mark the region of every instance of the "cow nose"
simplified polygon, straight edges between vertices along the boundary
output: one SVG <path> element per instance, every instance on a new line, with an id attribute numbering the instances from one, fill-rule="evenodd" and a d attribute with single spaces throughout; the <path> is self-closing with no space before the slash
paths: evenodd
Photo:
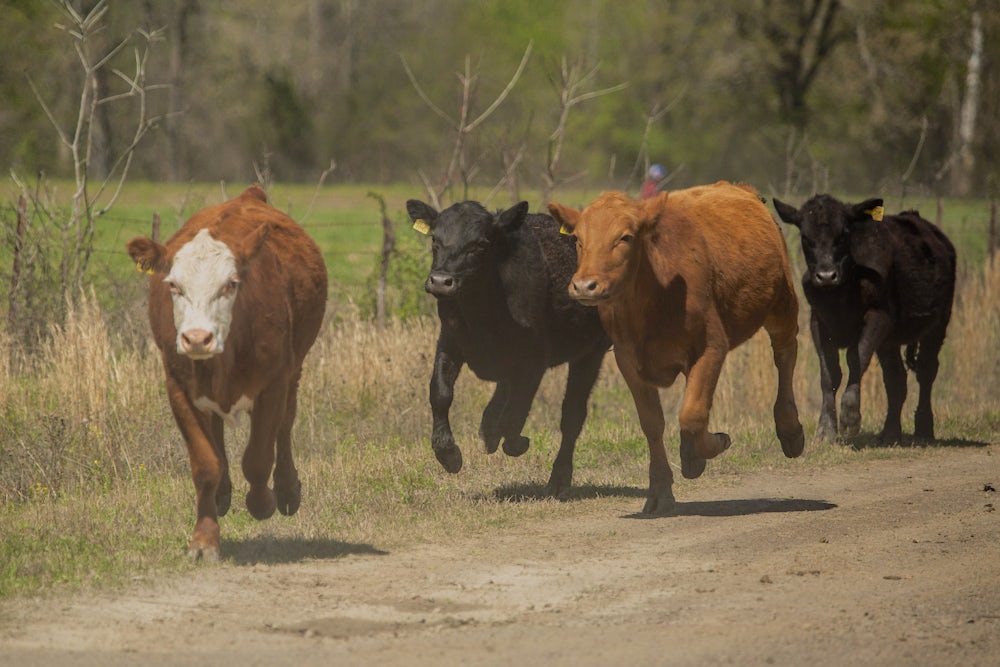
<path id="1" fill-rule="evenodd" d="M 839 279 L 838 272 L 835 270 L 817 270 L 814 275 L 814 280 L 817 285 L 833 285 L 837 284 Z"/>
<path id="2" fill-rule="evenodd" d="M 578 298 L 591 298 L 596 295 L 598 288 L 598 284 L 596 280 L 592 278 L 582 278 L 572 280 L 570 287 L 571 296 Z"/>
<path id="3" fill-rule="evenodd" d="M 431 272 L 428 276 L 425 286 L 426 291 L 432 294 L 444 296 L 452 294 L 455 292 L 458 286 L 458 282 L 455 277 L 449 274 L 441 272 Z"/>
<path id="4" fill-rule="evenodd" d="M 181 343 L 185 353 L 192 354 L 204 354 L 212 352 L 215 346 L 215 339 L 213 333 L 202 329 L 190 329 L 183 332 L 181 336 Z"/>

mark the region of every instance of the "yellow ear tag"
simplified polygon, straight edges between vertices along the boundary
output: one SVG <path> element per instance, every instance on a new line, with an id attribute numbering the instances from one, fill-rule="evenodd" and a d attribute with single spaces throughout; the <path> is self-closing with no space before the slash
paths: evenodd
<path id="1" fill-rule="evenodd" d="M 884 210 L 883 206 L 877 206 L 872 209 L 864 212 L 867 214 L 875 221 L 882 221 L 883 217 Z"/>
<path id="2" fill-rule="evenodd" d="M 573 234 L 572 230 L 571 230 L 567 227 L 565 225 L 561 225 L 559 230 L 560 234 L 572 236 Z"/>
<path id="3" fill-rule="evenodd" d="M 154 271 L 150 268 L 148 269 L 144 269 L 141 263 L 137 261 L 136 266 L 136 270 L 140 272 L 144 272 L 150 275 L 153 275 Z"/>
<path id="4" fill-rule="evenodd" d="M 413 222 L 412 228 L 421 234 L 426 235 L 430 233 L 430 227 L 423 219 L 418 219 Z"/>

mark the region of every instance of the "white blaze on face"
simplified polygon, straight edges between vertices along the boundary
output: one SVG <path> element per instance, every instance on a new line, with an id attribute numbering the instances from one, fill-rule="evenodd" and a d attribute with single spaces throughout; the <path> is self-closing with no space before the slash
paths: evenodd
<path id="1" fill-rule="evenodd" d="M 226 244 L 211 237 L 207 229 L 202 229 L 194 238 L 179 249 L 173 260 L 171 272 L 165 280 L 171 290 L 175 326 L 178 333 L 176 351 L 196 359 L 203 359 L 221 353 L 232 322 L 232 311 L 239 282 L 235 257 Z"/>

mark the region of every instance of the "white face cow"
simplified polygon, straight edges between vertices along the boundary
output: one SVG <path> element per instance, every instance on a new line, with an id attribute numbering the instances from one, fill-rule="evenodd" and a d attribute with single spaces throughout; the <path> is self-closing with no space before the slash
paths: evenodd
<path id="1" fill-rule="evenodd" d="M 193 359 L 205 359 L 222 352 L 232 322 L 233 308 L 239 285 L 236 257 L 226 244 L 211 237 L 207 229 L 202 229 L 194 238 L 178 250 L 174 257 L 169 275 L 163 280 L 169 287 L 173 302 L 173 314 L 177 335 L 177 352 Z"/>

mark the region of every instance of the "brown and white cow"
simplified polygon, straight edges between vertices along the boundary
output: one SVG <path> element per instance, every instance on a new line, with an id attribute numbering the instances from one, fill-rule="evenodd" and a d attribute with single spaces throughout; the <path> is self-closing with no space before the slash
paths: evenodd
<path id="1" fill-rule="evenodd" d="M 322 325 L 327 295 L 327 271 L 318 247 L 295 221 L 269 205 L 263 189 L 253 185 L 235 199 L 202 210 L 190 218 L 164 245 L 142 236 L 128 241 L 127 250 L 139 268 L 152 272 L 149 284 L 149 317 L 154 340 L 161 351 L 169 402 L 188 449 L 197 502 L 197 521 L 188 551 L 191 558 L 219 559 L 219 518 L 229 510 L 232 487 L 223 440 L 224 424 L 235 425 L 243 413 L 250 414 L 250 434 L 241 465 L 249 486 L 245 505 L 256 519 L 267 519 L 277 509 L 286 516 L 299 508 L 301 487 L 291 454 L 291 431 L 296 412 L 296 395 L 304 358 Z M 274 490 L 267 487 L 273 468 Z"/>
<path id="2" fill-rule="evenodd" d="M 770 336 L 779 383 L 774 412 L 777 434 L 786 457 L 800 456 L 805 440 L 795 404 L 792 383 L 797 351 L 798 310 L 784 238 L 753 188 L 721 182 L 667 193 L 640 202 L 617 192 L 605 193 L 581 212 L 553 202 L 548 207 L 553 217 L 576 236 L 580 264 L 569 286 L 570 294 L 583 303 L 597 306 L 603 324 L 612 339 L 617 363 L 631 391 L 650 453 L 650 487 L 643 514 L 665 514 L 674 510 L 673 479 L 663 442 L 664 418 L 658 388 L 670 386 L 681 372 L 687 379 L 679 417 L 682 472 L 686 478 L 697 478 L 709 460 L 731 446 L 728 434 L 707 432 L 714 391 L 727 353 L 763 327 Z"/>

